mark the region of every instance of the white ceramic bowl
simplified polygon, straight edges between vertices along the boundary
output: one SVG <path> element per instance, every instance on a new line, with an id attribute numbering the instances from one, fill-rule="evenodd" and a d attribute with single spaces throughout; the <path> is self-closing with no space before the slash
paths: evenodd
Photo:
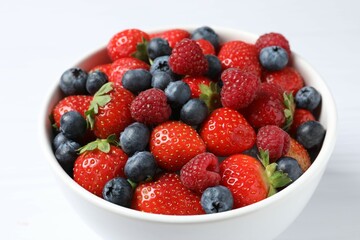
<path id="1" fill-rule="evenodd" d="M 318 74 L 309 64 L 298 55 L 293 53 L 293 64 L 301 73 L 307 85 L 313 86 L 322 94 L 322 105 L 320 121 L 327 130 L 323 146 L 317 158 L 309 169 L 295 182 L 282 191 L 266 199 L 254 204 L 238 209 L 222 213 L 206 215 L 190 216 L 170 216 L 144 213 L 115 205 L 104 200 L 88 192 L 72 180 L 62 169 L 55 158 L 51 146 L 51 127 L 48 118 L 52 108 L 59 100 L 61 95 L 58 86 L 59 75 L 55 75 L 53 79 L 54 83 L 53 89 L 49 92 L 42 110 L 41 123 L 41 143 L 48 161 L 65 195 L 75 210 L 90 227 L 105 239 L 117 239 L 126 240 L 131 239 L 166 240 L 170 239 L 175 240 L 193 239 L 202 240 L 235 239 L 260 240 L 273 239 L 288 227 L 301 212 L 311 197 L 323 174 L 335 144 L 337 115 L 334 100 L 322 78 Z M 213 27 L 223 41 L 234 40 L 242 40 L 253 44 L 258 36 L 237 30 Z M 86 57 L 77 65 L 87 70 L 94 66 L 107 60 L 106 50 L 104 48 Z M 190 31 L 195 28 L 186 28 Z"/>

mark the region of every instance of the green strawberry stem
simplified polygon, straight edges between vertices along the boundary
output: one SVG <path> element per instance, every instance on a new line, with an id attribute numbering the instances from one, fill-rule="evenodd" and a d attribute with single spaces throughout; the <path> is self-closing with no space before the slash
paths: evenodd
<path id="1" fill-rule="evenodd" d="M 79 153 L 81 154 L 87 151 L 91 151 L 97 149 L 105 153 L 109 153 L 110 151 L 110 144 L 116 145 L 118 144 L 116 140 L 117 136 L 114 134 L 107 136 L 107 139 L 98 139 L 92 142 L 91 142 L 84 146 L 79 149 L 80 152 Z"/>
<path id="2" fill-rule="evenodd" d="M 94 94 L 93 100 L 92 100 L 88 109 L 85 113 L 88 126 L 91 130 L 93 129 L 95 122 L 94 120 L 95 116 L 98 112 L 99 107 L 104 107 L 107 103 L 111 101 L 111 97 L 108 93 L 113 90 L 113 82 L 109 82 L 105 84 Z"/>
<path id="3" fill-rule="evenodd" d="M 207 106 L 209 110 L 209 112 L 211 112 L 216 109 L 220 107 L 221 107 L 220 94 L 220 89 L 216 82 L 211 82 L 209 86 L 208 86 L 204 84 L 199 84 L 199 88 L 201 93 L 200 95 L 200 99 L 204 101 Z"/>
<path id="4" fill-rule="evenodd" d="M 135 190 L 137 186 L 137 183 L 132 181 L 129 179 L 127 179 L 127 180 L 131 186 L 133 190 Z"/>
<path id="5" fill-rule="evenodd" d="M 131 55 L 134 57 L 147 63 L 149 63 L 149 58 L 147 52 L 147 43 L 148 43 L 146 39 L 144 38 L 142 38 L 142 42 L 138 43 L 136 48 L 137 50 Z"/>
<path id="6" fill-rule="evenodd" d="M 269 151 L 267 150 L 259 149 L 260 154 L 259 158 L 261 162 L 265 168 L 265 174 L 269 183 L 270 187 L 269 188 L 268 196 L 270 196 L 276 193 L 278 191 L 275 189 L 288 185 L 292 180 L 288 177 L 287 173 L 281 172 L 283 171 L 276 170 L 277 164 L 275 163 L 271 163 L 270 165 L 269 155 Z"/>
<path id="7" fill-rule="evenodd" d="M 295 105 L 294 98 L 292 93 L 293 92 L 289 93 L 284 92 L 283 94 L 284 104 L 286 108 L 284 110 L 285 121 L 285 125 L 283 127 L 284 130 L 287 131 L 289 130 L 291 126 L 293 121 L 293 117 L 295 109 Z"/>

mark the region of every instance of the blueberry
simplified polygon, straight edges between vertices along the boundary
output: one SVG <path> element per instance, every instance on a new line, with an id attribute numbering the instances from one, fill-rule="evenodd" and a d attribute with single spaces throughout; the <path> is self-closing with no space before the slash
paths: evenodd
<path id="1" fill-rule="evenodd" d="M 278 46 L 271 46 L 261 49 L 259 56 L 259 59 L 262 66 L 266 69 L 271 71 L 275 71 L 283 69 L 288 63 L 289 59 L 287 52 L 282 48 Z"/>
<path id="2" fill-rule="evenodd" d="M 77 155 L 77 150 L 81 147 L 78 143 L 71 140 L 67 140 L 58 147 L 55 152 L 55 156 L 61 166 L 68 175 L 72 177 L 73 175 L 73 169 L 76 158 L 77 160 L 78 153 Z"/>
<path id="3" fill-rule="evenodd" d="M 193 40 L 204 39 L 210 42 L 214 47 L 216 51 L 219 49 L 219 38 L 218 36 L 213 29 L 207 26 L 203 26 L 194 30 L 191 37 Z"/>
<path id="4" fill-rule="evenodd" d="M 135 94 L 145 90 L 151 88 L 151 85 L 152 75 L 149 71 L 142 69 L 137 69 L 133 70 L 129 70 L 123 75 L 122 82 L 123 87 Z"/>
<path id="5" fill-rule="evenodd" d="M 252 148 L 246 150 L 242 153 L 245 154 L 251 156 L 257 159 L 260 154 L 256 144 L 254 144 Z"/>
<path id="6" fill-rule="evenodd" d="M 87 125 L 86 121 L 80 113 L 76 111 L 68 111 L 61 116 L 60 123 L 60 131 L 68 138 L 74 140 L 78 139 L 84 135 L 86 131 L 87 127 Z"/>
<path id="7" fill-rule="evenodd" d="M 53 146 L 55 150 L 62 144 L 67 141 L 70 140 L 61 132 L 57 133 L 57 134 L 53 140 Z"/>
<path id="8" fill-rule="evenodd" d="M 189 125 L 194 126 L 201 124 L 204 121 L 208 114 L 208 109 L 204 101 L 200 99 L 191 99 L 187 102 L 185 103 L 181 109 L 180 116 L 180 120 Z"/>
<path id="9" fill-rule="evenodd" d="M 169 62 L 169 56 L 167 55 L 159 57 L 158 57 L 154 59 L 153 63 L 150 68 L 150 73 L 153 74 L 156 72 L 165 72 L 169 74 L 172 78 L 173 79 L 180 79 L 180 76 L 176 74 L 170 69 Z"/>
<path id="10" fill-rule="evenodd" d="M 171 75 L 165 72 L 158 71 L 154 73 L 152 77 L 152 81 L 151 86 L 155 88 L 157 88 L 163 90 L 167 87 L 170 82 L 174 81 L 174 80 L 171 76 Z"/>
<path id="11" fill-rule="evenodd" d="M 149 152 L 147 151 L 143 151 L 141 152 L 137 152 L 127 160 L 124 170 L 125 175 L 132 181 L 135 182 L 141 182 L 153 178 L 156 172 L 157 167 L 154 156 Z"/>
<path id="12" fill-rule="evenodd" d="M 86 83 L 88 74 L 83 70 L 79 68 L 71 68 L 69 69 L 63 73 L 60 79 L 60 87 L 64 94 L 67 95 L 85 94 L 87 93 L 86 88 Z"/>
<path id="13" fill-rule="evenodd" d="M 211 55 L 205 55 L 206 58 L 208 62 L 208 71 L 206 74 L 206 76 L 215 81 L 219 80 L 221 74 L 222 68 L 221 63 L 217 56 Z"/>
<path id="14" fill-rule="evenodd" d="M 306 148 L 309 149 L 321 144 L 325 136 L 326 132 L 326 131 L 322 125 L 317 121 L 307 121 L 299 126 L 297 129 L 296 136 L 296 140 Z"/>
<path id="15" fill-rule="evenodd" d="M 124 129 L 120 136 L 120 145 L 124 152 L 128 154 L 129 155 L 131 155 L 138 151 L 144 151 L 146 148 L 148 144 L 150 135 L 150 132 L 147 126 L 141 123 L 137 122 L 135 122 L 130 125 Z"/>
<path id="16" fill-rule="evenodd" d="M 158 57 L 166 55 L 170 55 L 172 51 L 171 47 L 169 45 L 168 41 L 162 38 L 155 38 L 151 39 L 147 46 L 147 52 L 149 57 L 153 60 Z"/>
<path id="17" fill-rule="evenodd" d="M 201 203 L 202 207 L 206 213 L 210 214 L 211 213 L 215 213 L 227 211 L 232 209 L 233 207 L 233 198 L 232 194 L 229 189 L 223 186 L 219 185 L 220 186 L 211 187 L 207 188 L 203 193 L 201 197 Z"/>
<path id="18" fill-rule="evenodd" d="M 319 106 L 321 100 L 321 96 L 319 92 L 314 88 L 310 86 L 306 86 L 302 88 L 296 93 L 295 98 L 296 106 L 299 108 L 303 108 L 312 111 Z"/>
<path id="19" fill-rule="evenodd" d="M 133 195 L 133 191 L 132 187 L 126 179 L 119 177 L 112 179 L 105 184 L 102 194 L 104 199 L 112 203 L 125 207 L 129 208 L 131 204 L 131 202 Z"/>
<path id="20" fill-rule="evenodd" d="M 295 159 L 291 157 L 282 157 L 277 160 L 277 170 L 281 170 L 283 172 L 288 174 L 288 176 L 292 181 L 293 182 L 300 177 L 303 173 L 302 169 L 301 168 L 296 159 Z"/>
<path id="21" fill-rule="evenodd" d="M 172 82 L 166 87 L 165 92 L 166 97 L 167 95 L 168 100 L 172 106 L 173 107 L 180 107 L 183 105 L 190 99 L 191 95 L 191 91 L 189 85 L 182 81 L 174 81 L 176 82 Z"/>
<path id="22" fill-rule="evenodd" d="M 108 82 L 108 78 L 106 74 L 102 72 L 97 70 L 88 74 L 88 77 L 86 83 L 86 88 L 89 94 L 94 95 L 104 84 Z"/>

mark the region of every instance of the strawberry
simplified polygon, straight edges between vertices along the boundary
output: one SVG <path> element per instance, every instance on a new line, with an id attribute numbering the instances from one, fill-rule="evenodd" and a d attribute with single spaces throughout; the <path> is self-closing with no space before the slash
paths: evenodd
<path id="1" fill-rule="evenodd" d="M 109 79 L 111 74 L 112 63 L 107 63 L 109 64 L 104 64 L 98 65 L 92 68 L 89 72 L 92 72 L 97 70 L 103 72 Z"/>
<path id="2" fill-rule="evenodd" d="M 272 32 L 270 33 L 264 34 L 259 37 L 256 42 L 255 45 L 257 49 L 258 53 L 260 53 L 261 49 L 271 46 L 279 46 L 283 48 L 287 53 L 290 60 L 291 54 L 290 46 L 288 40 L 281 34 Z"/>
<path id="3" fill-rule="evenodd" d="M 126 154 L 119 148 L 110 144 L 110 142 L 114 142 L 115 138 L 114 136 L 111 136 L 107 139 L 99 139 L 95 141 L 88 144 L 82 148 L 78 157 L 75 162 L 74 169 L 74 174 L 73 178 L 77 183 L 87 190 L 100 197 L 102 196 L 102 191 L 107 181 L 113 178 L 118 177 L 125 177 L 124 172 L 124 167 L 126 162 L 128 158 Z"/>
<path id="4" fill-rule="evenodd" d="M 188 39 L 184 39 L 177 43 L 173 49 L 169 59 L 169 65 L 172 71 L 177 74 L 184 75 L 188 75 L 195 76 L 202 75 L 206 73 L 208 69 L 208 63 L 199 45 L 193 40 Z"/>
<path id="5" fill-rule="evenodd" d="M 290 146 L 288 151 L 285 155 L 293 158 L 296 159 L 302 170 L 304 172 L 309 168 L 311 164 L 311 160 L 309 154 L 305 148 L 298 142 L 295 139 L 291 138 L 290 139 Z"/>
<path id="6" fill-rule="evenodd" d="M 121 87 L 117 86 L 110 82 L 104 85 L 96 92 L 86 113 L 87 120 L 89 124 L 95 135 L 99 138 L 107 138 L 109 135 L 114 134 L 117 136 L 130 124 L 134 121 L 131 116 L 130 105 L 134 98 L 133 94 L 127 90 Z"/>
<path id="7" fill-rule="evenodd" d="M 256 98 L 254 100 L 249 106 L 242 111 L 249 122 L 253 127 L 257 129 L 264 126 L 269 125 L 275 125 L 280 127 L 286 130 L 288 130 L 292 123 L 294 109 L 295 107 L 293 96 L 289 94 L 284 93 L 282 89 L 278 85 L 267 83 L 262 83 Z"/>
<path id="8" fill-rule="evenodd" d="M 156 181 L 152 182 L 142 183 L 138 185 L 134 193 L 132 204 L 131 208 L 137 210 L 150 213 L 170 215 L 192 215 L 205 214 L 200 203 L 200 197 L 187 188 L 182 184 L 179 176 L 174 173 L 165 173 L 159 177 Z"/>
<path id="9" fill-rule="evenodd" d="M 190 88 L 191 92 L 191 98 L 199 98 L 201 93 L 200 86 L 200 84 L 203 84 L 207 86 L 210 86 L 211 81 L 209 78 L 202 76 L 198 76 L 194 77 L 186 76 L 182 81 L 188 84 Z"/>
<path id="10" fill-rule="evenodd" d="M 218 156 L 229 156 L 233 154 L 240 153 L 246 150 L 251 148 L 255 143 L 256 139 L 256 134 L 253 128 L 249 124 L 246 120 L 241 114 L 234 110 L 229 108 L 218 108 L 210 114 L 210 116 L 205 120 L 201 129 L 200 130 L 200 134 L 206 145 L 208 151 Z"/>
<path id="11" fill-rule="evenodd" d="M 131 112 L 131 116 L 137 121 L 146 124 L 150 125 L 154 125 L 162 123 L 168 120 L 171 114 L 171 110 L 170 106 L 167 101 L 167 98 L 165 94 L 162 90 L 156 88 L 152 88 L 142 92 L 132 101 L 130 108 Z"/>
<path id="12" fill-rule="evenodd" d="M 108 43 L 107 48 L 108 54 L 112 61 L 125 57 L 135 57 L 143 61 L 147 61 L 146 48 L 146 42 L 150 39 L 147 33 L 137 29 L 126 29 L 114 35 Z"/>
<path id="13" fill-rule="evenodd" d="M 297 128 L 302 124 L 308 121 L 312 121 L 316 120 L 314 116 L 309 110 L 296 108 L 294 114 L 293 118 L 293 122 L 289 131 L 291 135 L 295 136 L 296 134 Z"/>
<path id="14" fill-rule="evenodd" d="M 126 71 L 136 69 L 142 69 L 149 70 L 150 66 L 146 63 L 138 59 L 131 57 L 124 57 L 126 58 L 121 58 L 112 63 L 110 70 L 109 81 L 121 86 L 122 86 L 122 78 Z"/>
<path id="15" fill-rule="evenodd" d="M 290 183 L 292 181 L 284 174 L 276 170 L 276 163 L 269 164 L 268 153 L 261 151 L 262 162 L 248 155 L 240 154 L 233 155 L 225 159 L 220 165 L 220 174 L 222 177 L 220 184 L 228 188 L 232 193 L 234 200 L 234 208 L 240 208 L 254 203 L 264 199 L 272 195 L 276 192 L 276 188 L 282 187 Z"/>
<path id="16" fill-rule="evenodd" d="M 187 31 L 183 29 L 171 29 L 169 30 L 168 30 L 161 32 L 150 34 L 150 39 L 156 38 L 157 37 L 162 38 L 168 41 L 170 47 L 173 48 L 174 48 L 177 43 L 186 38 L 188 38 L 190 37 L 190 33 Z"/>
<path id="17" fill-rule="evenodd" d="M 184 165 L 194 157 L 199 154 L 205 152 L 205 145 L 203 141 L 198 134 L 193 128 L 186 124 L 181 122 L 174 121 L 170 121 L 159 125 L 152 130 L 150 141 L 150 147 L 151 153 L 155 156 L 158 166 L 168 171 L 177 171 L 181 169 Z"/>
<path id="18" fill-rule="evenodd" d="M 262 127 L 258 130 L 257 137 L 257 147 L 260 149 L 269 151 L 269 158 L 271 162 L 274 162 L 279 158 L 288 152 L 290 145 L 290 137 L 287 132 L 286 132 L 277 126 L 273 125 L 267 125 Z"/>
<path id="19" fill-rule="evenodd" d="M 206 152 L 196 156 L 183 166 L 180 173 L 180 178 L 184 186 L 193 191 L 198 193 L 202 193 L 206 188 L 215 186 L 219 185 L 220 180 L 218 159 L 215 155 L 211 153 Z"/>
<path id="20" fill-rule="evenodd" d="M 60 127 L 60 122 L 61 116 L 65 113 L 69 111 L 76 111 L 82 114 L 85 119 L 85 112 L 88 108 L 92 99 L 92 97 L 91 96 L 79 95 L 71 95 L 73 96 L 68 96 L 59 101 L 55 106 L 52 112 L 52 113 L 56 127 Z"/>
<path id="21" fill-rule="evenodd" d="M 243 71 L 237 68 L 230 68 L 222 72 L 221 78 L 223 82 L 223 86 L 221 90 L 221 101 L 223 106 L 231 108 L 235 110 L 239 110 L 248 106 L 255 98 L 260 87 L 260 80 L 257 76 L 252 73 Z"/>
<path id="22" fill-rule="evenodd" d="M 210 55 L 208 54 L 214 55 L 216 54 L 214 46 L 208 41 L 204 39 L 199 39 L 194 41 L 199 45 L 202 50 L 204 55 Z"/>
<path id="23" fill-rule="evenodd" d="M 295 95 L 299 89 L 300 89 L 304 86 L 304 82 L 302 77 L 298 71 L 291 67 L 285 67 L 284 69 L 277 71 L 264 71 L 262 75 L 262 81 L 265 82 L 272 83 L 280 86 L 285 91 L 288 93 L 292 93 L 294 97 Z"/>
<path id="24" fill-rule="evenodd" d="M 238 68 L 244 71 L 253 72 L 256 76 L 261 77 L 261 66 L 258 59 L 258 54 L 255 46 L 241 41 L 231 41 L 226 43 L 221 47 L 219 52 L 218 57 L 221 62 L 223 70 L 230 68 Z"/>

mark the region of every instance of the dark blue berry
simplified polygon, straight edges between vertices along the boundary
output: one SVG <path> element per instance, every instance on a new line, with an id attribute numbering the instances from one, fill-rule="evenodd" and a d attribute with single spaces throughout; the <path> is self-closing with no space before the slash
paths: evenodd
<path id="1" fill-rule="evenodd" d="M 190 99 L 191 95 L 191 91 L 189 85 L 182 81 L 174 81 L 176 82 L 172 82 L 166 87 L 165 92 L 165 94 L 167 97 L 172 107 L 177 108 L 175 107 L 180 107 L 183 105 Z"/>
<path id="2" fill-rule="evenodd" d="M 220 186 L 211 187 L 207 188 L 203 193 L 201 197 L 201 204 L 204 211 L 208 214 L 213 213 L 217 213 L 227 211 L 232 209 L 233 207 L 233 197 L 229 189 L 223 186 L 219 185 Z"/>
<path id="3" fill-rule="evenodd" d="M 104 199 L 112 203 L 125 207 L 129 208 L 131 204 L 131 202 L 133 195 L 133 191 L 132 187 L 128 181 L 126 179 L 118 177 L 119 178 L 114 178 L 107 182 L 104 187 L 103 190 L 102 194 Z"/>
<path id="4" fill-rule="evenodd" d="M 71 140 L 67 140 L 58 147 L 55 152 L 55 156 L 61 166 L 64 170 L 69 176 L 73 176 L 73 169 L 76 158 L 77 160 L 78 153 L 77 155 L 77 150 L 81 147 L 78 143 Z"/>
<path id="5" fill-rule="evenodd" d="M 145 90 L 151 88 L 152 75 L 149 71 L 142 69 L 137 69 L 133 70 L 128 70 L 124 75 L 122 79 L 122 83 L 123 87 L 135 94 Z"/>
<path id="6" fill-rule="evenodd" d="M 322 143 L 326 133 L 326 131 L 322 125 L 317 121 L 307 121 L 299 126 L 297 129 L 296 136 L 296 140 L 306 148 L 309 149 L 321 144 Z"/>
<path id="7" fill-rule="evenodd" d="M 72 68 L 70 69 L 69 69 L 63 73 L 60 79 L 60 87 L 64 94 L 67 95 L 87 94 L 86 87 L 86 83 L 88 75 L 85 71 L 79 68 Z"/>
<path id="8" fill-rule="evenodd" d="M 243 154 L 245 154 L 253 157 L 257 159 L 260 154 L 256 144 L 254 144 L 252 148 L 249 149 L 244 151 Z"/>
<path id="9" fill-rule="evenodd" d="M 90 72 L 88 75 L 88 77 L 86 83 L 86 88 L 89 94 L 94 95 L 104 84 L 108 82 L 108 78 L 106 74 L 102 72 L 97 70 L 98 71 Z"/>
<path id="10" fill-rule="evenodd" d="M 295 159 L 291 157 L 281 157 L 281 158 L 277 160 L 277 170 L 279 170 L 287 174 L 288 176 L 292 181 L 293 182 L 300 177 L 303 173 L 303 172 L 301 168 L 296 159 Z"/>
<path id="11" fill-rule="evenodd" d="M 261 49 L 259 56 L 259 59 L 262 66 L 266 69 L 271 71 L 275 71 L 283 69 L 288 63 L 289 59 L 287 52 L 282 48 L 278 46 L 271 46 Z"/>
<path id="12" fill-rule="evenodd" d="M 80 113 L 76 111 L 70 111 L 65 113 L 61 116 L 60 123 L 60 131 L 68 138 L 74 140 L 81 138 L 85 133 L 87 128 L 87 124 L 86 121 Z"/>
<path id="13" fill-rule="evenodd" d="M 204 101 L 200 99 L 191 99 L 187 102 L 185 103 L 181 109 L 180 116 L 180 120 L 189 125 L 194 126 L 201 124 L 204 121 L 208 114 L 208 109 Z"/>
<path id="14" fill-rule="evenodd" d="M 180 76 L 179 76 L 172 71 L 169 66 L 169 57 L 167 54 L 166 56 L 156 57 L 158 58 L 154 59 L 153 63 L 150 68 L 150 73 L 153 74 L 156 72 L 164 72 L 168 73 L 171 77 L 173 79 L 180 79 Z"/>
<path id="15" fill-rule="evenodd" d="M 53 146 L 55 150 L 62 144 L 67 141 L 70 140 L 61 132 L 57 133 L 57 134 L 53 140 Z"/>
<path id="16" fill-rule="evenodd" d="M 162 38 L 155 38 L 151 39 L 147 46 L 147 52 L 149 57 L 153 60 L 158 57 L 166 55 L 170 55 L 172 51 L 171 47 L 169 45 L 168 41 Z"/>
<path id="17" fill-rule="evenodd" d="M 302 88 L 296 93 L 295 98 L 296 106 L 299 108 L 303 108 L 312 111 L 319 106 L 321 100 L 321 96 L 319 92 L 314 88 L 310 86 L 306 86 Z"/>
<path id="18" fill-rule="evenodd" d="M 144 151 L 146 148 L 148 144 L 150 135 L 150 132 L 147 126 L 141 123 L 137 122 L 135 122 L 125 128 L 123 132 L 121 133 L 120 138 L 120 145 L 124 152 L 128 154 L 129 155 L 131 155 L 138 151 Z"/>
<path id="19" fill-rule="evenodd" d="M 141 152 L 137 152 L 127 160 L 124 170 L 125 175 L 132 181 L 135 182 L 141 182 L 153 178 L 156 172 L 157 167 L 154 156 L 149 152 L 147 151 L 143 151 Z"/>
<path id="20" fill-rule="evenodd" d="M 217 56 L 211 55 L 205 55 L 206 58 L 208 62 L 208 70 L 206 74 L 206 76 L 215 81 L 218 81 L 220 77 L 222 69 L 221 63 Z"/>
<path id="21" fill-rule="evenodd" d="M 158 71 L 154 73 L 152 77 L 152 81 L 151 85 L 153 88 L 157 88 L 163 90 L 167 87 L 170 82 L 174 81 L 174 80 L 171 76 L 171 75 L 165 72 Z"/>
<path id="22" fill-rule="evenodd" d="M 193 40 L 204 39 L 210 42 L 214 47 L 216 51 L 219 49 L 219 38 L 218 36 L 213 29 L 207 26 L 203 26 L 194 30 L 191 37 Z"/>

